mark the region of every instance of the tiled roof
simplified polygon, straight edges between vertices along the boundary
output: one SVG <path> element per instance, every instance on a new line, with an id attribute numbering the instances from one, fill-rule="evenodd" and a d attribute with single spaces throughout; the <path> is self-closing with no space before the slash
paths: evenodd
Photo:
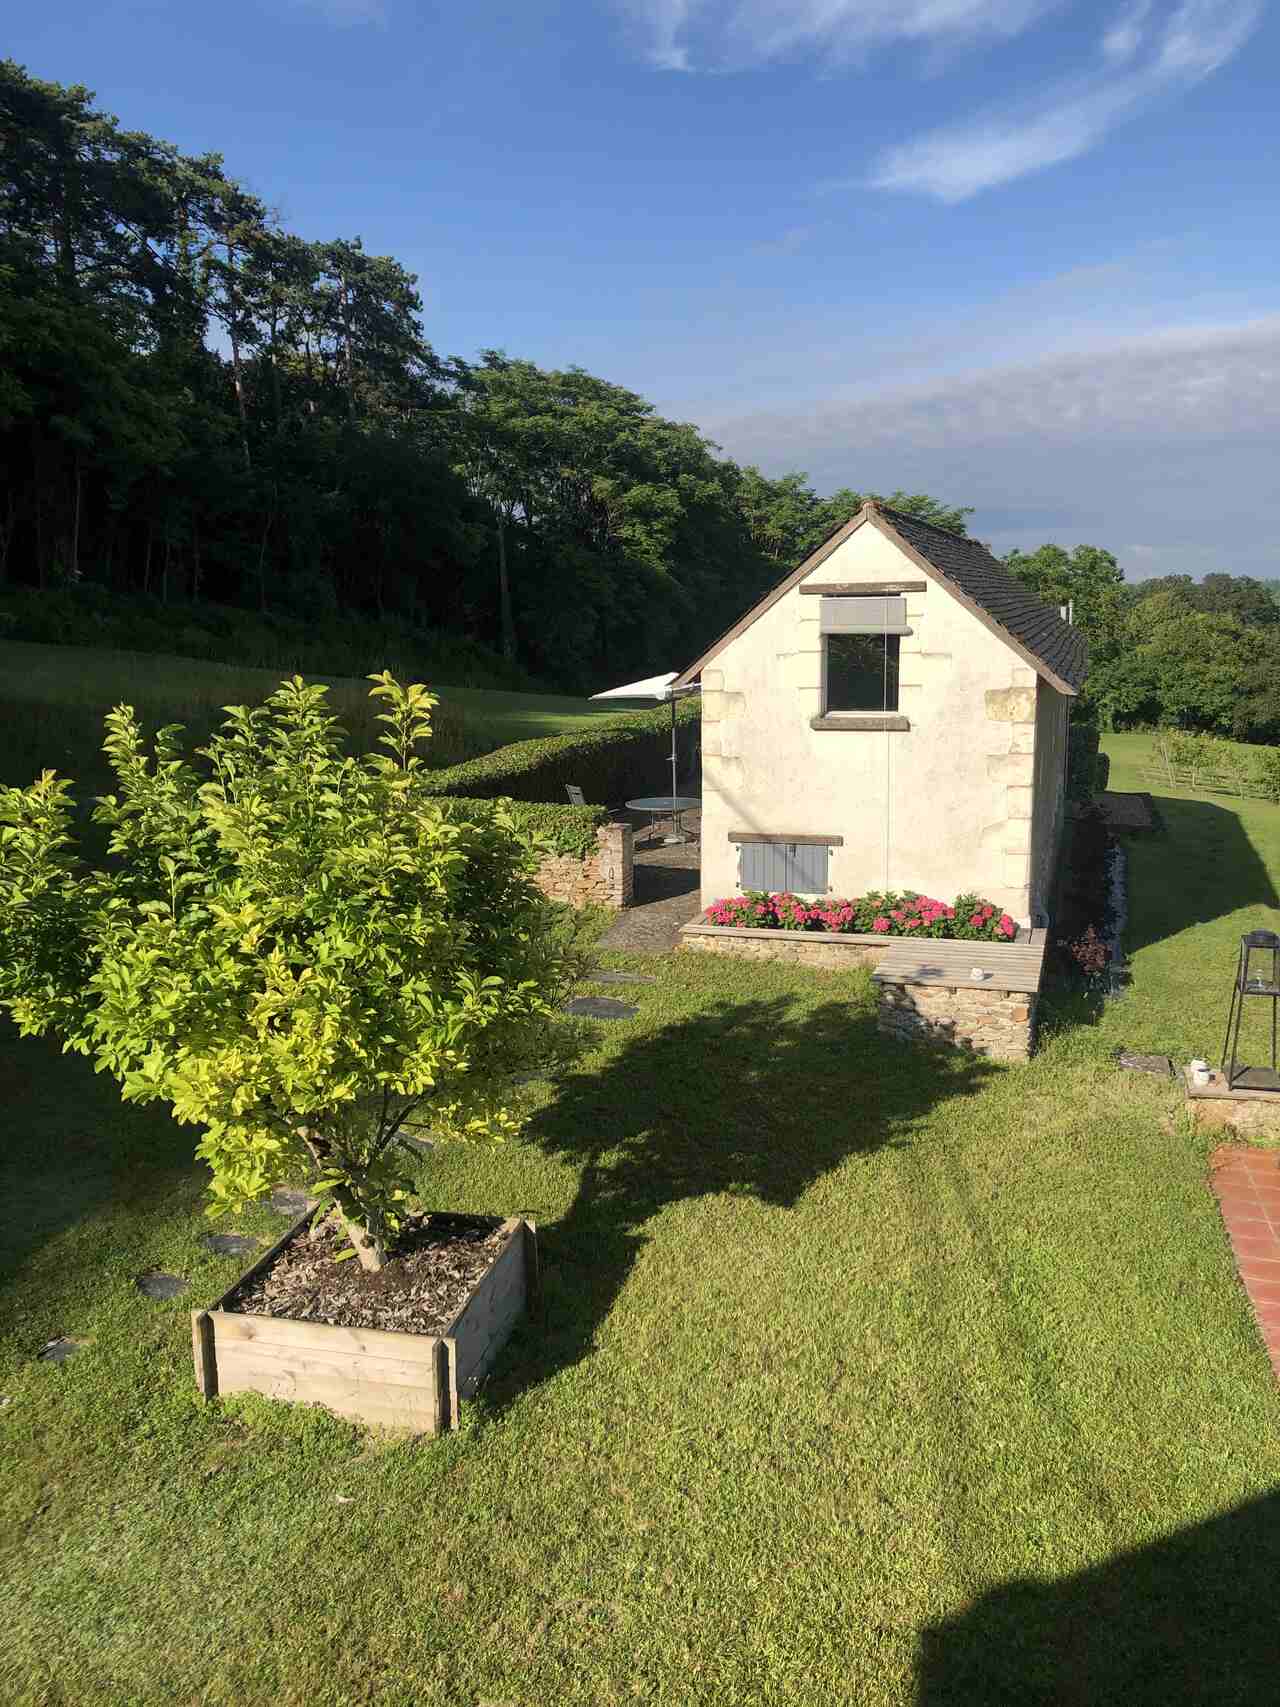
<path id="1" fill-rule="evenodd" d="M 1081 632 L 1064 621 L 1055 609 L 1042 603 L 977 541 L 957 535 L 875 501 L 869 501 L 676 677 L 673 687 L 684 687 L 698 679 L 704 666 L 788 592 L 821 565 L 862 525 L 872 524 L 891 537 L 965 604 L 992 631 L 1004 639 L 1059 691 L 1074 695 L 1082 686 L 1087 672 L 1087 644 Z"/>
<path id="2" fill-rule="evenodd" d="M 1080 630 L 1064 621 L 1056 609 L 1043 603 L 978 541 L 955 534 L 880 503 L 874 507 L 895 532 L 947 582 L 951 584 L 1048 671 L 1076 692 L 1082 687 L 1087 671 L 1087 643 Z"/>

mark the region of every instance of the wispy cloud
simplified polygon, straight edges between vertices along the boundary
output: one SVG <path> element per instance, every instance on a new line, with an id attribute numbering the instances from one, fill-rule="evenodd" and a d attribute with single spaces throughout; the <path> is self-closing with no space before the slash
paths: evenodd
<path id="1" fill-rule="evenodd" d="M 806 54 L 818 55 L 830 65 L 856 61 L 875 45 L 895 41 L 935 42 L 1010 38 L 1059 4 L 1059 0 L 879 0 L 619 0 L 637 28 L 645 58 L 657 68 L 681 72 L 742 70 Z"/>
<path id="2" fill-rule="evenodd" d="M 1187 90 L 1216 71 L 1239 51 L 1261 18 L 1262 0 L 1187 0 L 1158 12 L 1148 0 L 1139 0 L 1119 13 L 1103 31 L 1094 68 L 1035 92 L 1019 104 L 934 131 L 889 149 L 874 166 L 869 182 L 873 188 L 923 193 L 954 204 L 987 189 L 1082 155 L 1101 142 L 1110 131 L 1160 101 Z"/>
<path id="3" fill-rule="evenodd" d="M 1136 575 L 1227 566 L 1238 572 L 1280 575 L 1280 558 L 1271 511 L 1273 446 L 1280 427 L 1280 314 L 1228 325 L 1172 328 L 1079 352 L 912 387 L 886 387 L 738 415 L 704 414 L 699 423 L 732 455 L 774 471 L 804 467 L 821 488 L 925 490 L 978 507 L 974 532 L 1005 550 L 1055 537 L 1067 543 L 1084 538 L 1122 550 L 1124 541 L 1165 541 L 1156 548 L 1130 547 L 1123 558 Z"/>

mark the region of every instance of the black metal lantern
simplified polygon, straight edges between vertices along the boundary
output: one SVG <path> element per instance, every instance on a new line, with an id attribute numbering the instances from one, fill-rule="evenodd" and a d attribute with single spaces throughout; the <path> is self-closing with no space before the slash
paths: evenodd
<path id="1" fill-rule="evenodd" d="M 1277 1060 L 1277 1022 L 1280 1017 L 1280 935 L 1265 929 L 1242 935 L 1236 978 L 1233 990 L 1223 1054 L 1223 1068 L 1228 1089 L 1280 1092 L 1280 1073 Z M 1241 1066 L 1238 1061 L 1241 1025 L 1246 1001 L 1260 998 L 1271 1000 L 1271 1067 Z"/>

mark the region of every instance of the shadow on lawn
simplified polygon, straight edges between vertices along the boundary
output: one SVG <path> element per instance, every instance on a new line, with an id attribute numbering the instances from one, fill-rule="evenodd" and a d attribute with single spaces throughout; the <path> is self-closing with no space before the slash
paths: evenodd
<path id="1" fill-rule="evenodd" d="M 1254 847 L 1237 809 L 1201 799 L 1156 796 L 1154 802 L 1164 822 L 1165 834 L 1155 843 L 1146 838 L 1125 838 L 1129 853 L 1129 924 L 1125 934 L 1125 949 L 1130 954 L 1194 925 L 1207 923 L 1250 906 L 1276 909 L 1280 903 L 1270 872 Z M 1232 966 L 1224 967 L 1224 983 L 1229 985 Z"/>
<path id="2" fill-rule="evenodd" d="M 1015 1703 L 1029 1707 L 1171 1707 L 1175 1703 L 1206 1707 L 1273 1707 L 1280 1698 L 1280 1620 L 1274 1589 L 1280 1578 L 1280 1494 L 1272 1493 L 1185 1531 L 1057 1582 L 1013 1581 L 985 1595 L 963 1614 L 923 1633 L 916 1707 L 972 1707 Z"/>
<path id="3" fill-rule="evenodd" d="M 196 1202 L 203 1182 L 193 1159 L 195 1136 L 173 1122 L 166 1109 L 123 1105 L 115 1079 L 95 1074 L 89 1062 L 63 1053 L 49 1040 L 22 1038 L 6 1018 L 0 1021 L 0 1105 L 8 1111 L 6 1139 L 0 1159 L 0 1297 L 29 1283 L 26 1267 L 40 1248 L 64 1230 L 112 1204 L 141 1212 L 164 1201 L 177 1203 L 185 1192 Z M 74 1256 L 67 1252 L 58 1273 L 60 1283 L 70 1283 Z M 87 1243 L 78 1250 L 87 1266 L 100 1260 L 101 1253 Z"/>
<path id="4" fill-rule="evenodd" d="M 485 1393 L 488 1405 L 500 1407 L 514 1392 L 586 1357 L 647 1238 L 644 1225 L 670 1203 L 716 1194 L 750 1194 L 770 1204 L 791 1208 L 813 1183 L 853 1155 L 911 1143 L 912 1128 L 941 1101 L 973 1094 L 1000 1068 L 977 1056 L 919 1050 L 881 1039 L 856 995 L 804 1011 L 786 996 L 719 1004 L 629 1043 L 599 1071 L 574 1074 L 563 1083 L 556 1100 L 533 1117 L 527 1136 L 580 1171 L 578 1194 L 563 1220 L 539 1230 L 539 1241 L 548 1280 L 546 1318 Z"/>

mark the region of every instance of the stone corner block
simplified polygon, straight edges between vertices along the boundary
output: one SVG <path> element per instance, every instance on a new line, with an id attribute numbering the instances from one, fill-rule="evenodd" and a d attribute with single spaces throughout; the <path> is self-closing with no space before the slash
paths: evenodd
<path id="1" fill-rule="evenodd" d="M 985 692 L 986 715 L 989 720 L 1013 723 L 1034 723 L 1036 712 L 1036 689 L 1032 686 L 1016 686 L 1004 689 L 990 689 Z"/>

